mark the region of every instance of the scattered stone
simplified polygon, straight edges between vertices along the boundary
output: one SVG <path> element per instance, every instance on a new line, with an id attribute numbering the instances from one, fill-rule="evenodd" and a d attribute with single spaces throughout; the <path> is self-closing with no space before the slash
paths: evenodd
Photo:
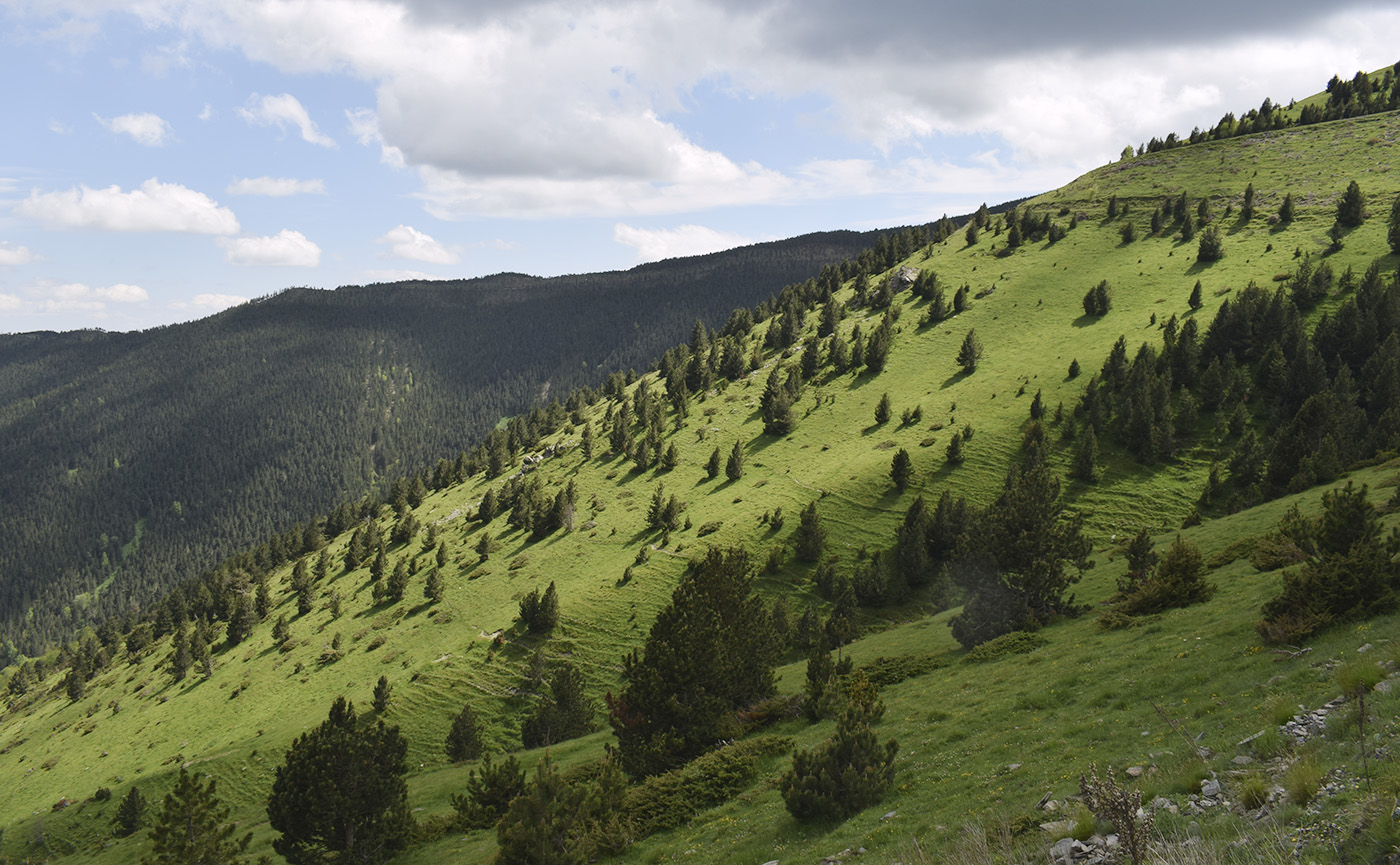
<path id="1" fill-rule="evenodd" d="M 1374 689 L 1377 693 L 1384 695 L 1389 695 L 1393 689 L 1393 683 L 1391 679 L 1386 679 L 1377 683 Z"/>
<path id="2" fill-rule="evenodd" d="M 1370 651 L 1373 649 L 1373 645 L 1368 642 L 1362 646 L 1357 649 L 1357 653 L 1365 653 Z"/>
<path id="3" fill-rule="evenodd" d="M 897 811 L 890 811 L 882 816 L 880 819 L 883 821 L 889 821 L 897 816 Z"/>
<path id="4" fill-rule="evenodd" d="M 1251 764 L 1254 759 L 1246 755 L 1238 755 L 1232 759 L 1232 763 L 1235 765 L 1243 766 Z"/>
<path id="5" fill-rule="evenodd" d="M 1214 777 L 1202 780 L 1201 784 L 1202 796 L 1208 799 L 1213 799 L 1218 797 L 1220 793 L 1220 786 L 1218 780 Z"/>
<path id="6" fill-rule="evenodd" d="M 1073 862 L 1074 846 L 1077 842 L 1072 838 L 1066 837 L 1057 842 L 1051 849 L 1050 854 L 1053 861 L 1069 865 Z"/>
<path id="7" fill-rule="evenodd" d="M 1249 736 L 1237 743 L 1237 747 L 1244 747 L 1265 734 L 1266 730 L 1262 729 L 1261 730 Z"/>
<path id="8" fill-rule="evenodd" d="M 1139 778 L 1144 774 L 1145 770 L 1143 766 L 1131 766 L 1126 769 L 1126 775 L 1132 778 Z"/>
<path id="9" fill-rule="evenodd" d="M 1018 769 L 1023 765 L 1020 763 L 1014 763 L 1007 766 L 1007 771 L 1012 772 Z"/>
<path id="10" fill-rule="evenodd" d="M 1039 824 L 1040 828 L 1045 832 L 1052 835 L 1065 833 L 1069 832 L 1073 825 L 1073 821 L 1069 820 L 1062 820 L 1060 821 L 1052 821 Z"/>
<path id="11" fill-rule="evenodd" d="M 764 865 L 779 865 L 779 860 L 774 859 L 776 860 L 771 860 L 768 862 L 764 863 Z"/>
<path id="12" fill-rule="evenodd" d="M 1282 683 L 1286 681 L 1286 676 L 1282 675 L 1275 675 L 1268 680 L 1267 685 L 1271 687 Z"/>

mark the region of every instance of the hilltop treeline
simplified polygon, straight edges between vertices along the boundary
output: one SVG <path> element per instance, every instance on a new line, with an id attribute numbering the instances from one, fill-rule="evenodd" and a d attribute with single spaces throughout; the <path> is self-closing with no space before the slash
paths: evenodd
<path id="1" fill-rule="evenodd" d="M 1400 110 L 1400 87 L 1396 86 L 1400 68 L 1398 63 L 1380 73 L 1357 72 L 1350 80 L 1335 76 L 1326 84 L 1326 100 L 1320 104 L 1311 102 L 1299 108 L 1292 104 L 1286 107 L 1275 103 L 1267 97 L 1258 109 L 1251 109 L 1237 117 L 1234 112 L 1228 112 L 1213 126 L 1203 131 L 1197 127 L 1188 136 L 1182 137 L 1173 132 L 1162 138 L 1155 137 L 1137 147 L 1136 154 L 1154 153 L 1187 145 L 1336 120 Z M 1124 153 L 1131 156 L 1131 147 Z"/>

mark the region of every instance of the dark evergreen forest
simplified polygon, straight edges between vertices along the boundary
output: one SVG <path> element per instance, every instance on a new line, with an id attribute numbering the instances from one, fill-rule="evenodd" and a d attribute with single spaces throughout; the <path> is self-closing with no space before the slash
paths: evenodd
<path id="1" fill-rule="evenodd" d="M 93 621 L 136 611 L 182 581 L 247 547 L 445 459 L 454 459 L 502 420 L 600 383 L 610 372 L 645 366 L 688 335 L 697 319 L 716 329 L 734 309 L 763 303 L 788 284 L 813 278 L 823 266 L 880 250 L 875 233 L 828 232 L 609 273 L 542 278 L 509 273 L 463 281 L 346 286 L 333 291 L 293 288 L 199 321 L 131 333 L 81 332 L 0 335 L 0 655 L 31 653 Z"/>

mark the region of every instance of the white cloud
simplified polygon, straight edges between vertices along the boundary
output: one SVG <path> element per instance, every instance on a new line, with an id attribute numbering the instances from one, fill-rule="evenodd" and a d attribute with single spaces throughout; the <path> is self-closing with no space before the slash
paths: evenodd
<path id="1" fill-rule="evenodd" d="M 460 259 L 460 250 L 457 246 L 449 247 L 444 245 L 430 236 L 406 225 L 399 225 L 375 241 L 390 244 L 390 249 L 386 256 L 435 264 L 456 264 Z"/>
<path id="2" fill-rule="evenodd" d="M 237 295 L 209 293 L 194 295 L 190 303 L 192 307 L 214 311 L 218 311 L 247 302 L 249 298 Z"/>
<path id="3" fill-rule="evenodd" d="M 268 266 L 313 267 L 319 265 L 321 249 L 299 231 L 284 229 L 276 235 L 265 237 L 219 238 L 218 243 L 225 251 L 226 260 L 232 264 L 246 266 Z"/>
<path id="4" fill-rule="evenodd" d="M 82 283 L 58 283 L 50 281 L 40 281 L 24 289 L 21 294 L 0 294 L 0 310 L 28 314 L 50 314 L 83 313 L 100 317 L 106 315 L 109 304 L 138 304 L 149 300 L 148 292 L 140 286 L 119 283 L 103 287 L 91 287 Z"/>
<path id="5" fill-rule="evenodd" d="M 212 107 L 209 103 L 206 102 L 201 112 L 197 115 L 197 119 L 204 121 L 210 120 L 214 114 Z"/>
<path id="6" fill-rule="evenodd" d="M 163 146 L 168 140 L 172 131 L 169 123 L 157 115 L 149 113 L 123 115 L 107 119 L 96 114 L 92 115 L 102 126 L 115 133 L 128 135 L 139 144 L 150 147 Z"/>
<path id="7" fill-rule="evenodd" d="M 240 178 L 235 180 L 226 187 L 226 192 L 235 195 L 247 195 L 281 197 L 303 194 L 326 194 L 325 181 L 320 179 L 302 180 L 294 178 L 276 178 L 264 176 L 256 178 Z"/>
<path id="8" fill-rule="evenodd" d="M 717 231 L 704 226 L 689 224 L 670 229 L 642 229 L 618 222 L 614 228 L 614 241 L 636 249 L 639 263 L 664 259 L 706 254 L 753 243 L 752 239 L 731 233 Z"/>
<path id="9" fill-rule="evenodd" d="M 283 131 L 290 125 L 299 129 L 301 137 L 306 142 L 329 148 L 338 146 L 335 141 L 321 132 L 301 103 L 290 94 L 260 96 L 256 93 L 250 96 L 247 107 L 241 107 L 236 110 L 244 120 L 252 124 L 277 127 Z"/>
<path id="10" fill-rule="evenodd" d="M 6 242 L 0 241 L 0 266 L 7 267 L 22 266 L 38 259 L 27 247 Z"/>
<path id="11" fill-rule="evenodd" d="M 165 184 L 153 178 L 127 193 L 117 186 L 95 189 L 85 186 L 74 189 L 44 193 L 35 190 L 14 209 L 18 214 L 38 220 L 53 228 L 92 228 L 109 231 L 161 231 L 209 234 L 235 234 L 240 228 L 232 211 L 201 193 L 178 184 Z"/>
<path id="12" fill-rule="evenodd" d="M 349 129 L 362 146 L 378 145 L 381 150 L 381 162 L 395 168 L 403 168 L 406 163 L 405 156 L 400 148 L 388 145 L 384 140 L 379 128 L 378 117 L 372 109 L 364 108 L 345 111 Z"/>
<path id="13" fill-rule="evenodd" d="M 73 130 L 69 125 L 57 119 L 49 120 L 48 129 L 55 134 L 64 135 L 72 134 Z"/>

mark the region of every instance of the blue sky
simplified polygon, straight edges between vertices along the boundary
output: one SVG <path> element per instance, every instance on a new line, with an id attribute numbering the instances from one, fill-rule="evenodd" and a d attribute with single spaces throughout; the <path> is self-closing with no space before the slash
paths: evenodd
<path id="1" fill-rule="evenodd" d="M 0 331 L 143 328 L 194 318 L 293 284 L 326 287 L 416 277 L 449 278 L 515 271 L 545 275 L 625 268 L 640 262 L 821 230 L 909 224 L 1053 188 L 1152 136 L 1210 126 L 1225 112 L 1311 94 L 1329 77 L 1400 61 L 1400 12 L 1391 4 L 1180 0 L 1165 9 L 1130 0 L 970 5 L 889 0 L 856 4 L 824 0 L 600 0 L 587 4 L 537 0 L 246 0 L 141 0 L 0 0 L 0 64 L 7 86 L 0 160 Z"/>

